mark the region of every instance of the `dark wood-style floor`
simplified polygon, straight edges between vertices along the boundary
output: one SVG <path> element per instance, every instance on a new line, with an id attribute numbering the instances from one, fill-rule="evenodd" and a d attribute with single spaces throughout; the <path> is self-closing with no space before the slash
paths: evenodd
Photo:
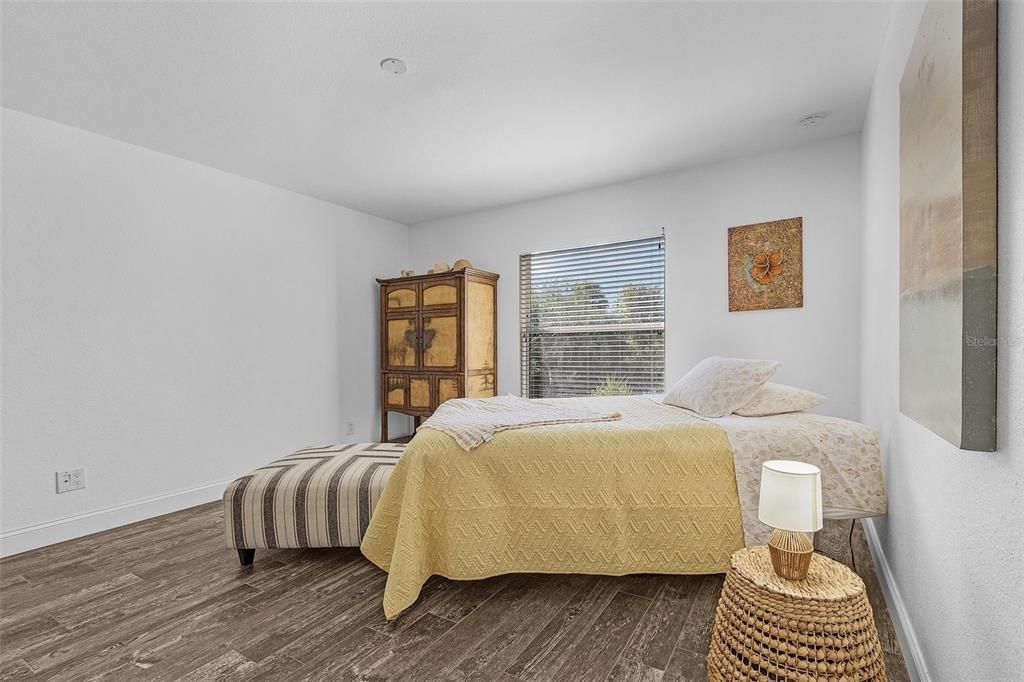
<path id="1" fill-rule="evenodd" d="M 713 613 L 722 582 L 722 576 L 660 576 L 510 575 L 470 583 L 431 578 L 419 602 L 394 623 L 385 622 L 380 606 L 386 576 L 353 549 L 258 551 L 254 567 L 240 568 L 234 551 L 223 547 L 220 503 L 214 503 L 1 560 L 0 566 L 0 679 L 335 679 L 638 680 L 702 680 Z M 868 584 L 891 680 L 907 680 L 907 673 L 859 526 L 854 538 L 858 570 Z M 816 543 L 825 554 L 849 564 L 848 522 L 827 522 Z"/>

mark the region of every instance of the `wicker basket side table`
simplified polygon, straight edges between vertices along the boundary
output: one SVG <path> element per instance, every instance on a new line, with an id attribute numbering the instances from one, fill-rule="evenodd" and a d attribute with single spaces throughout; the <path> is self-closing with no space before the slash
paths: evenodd
<path id="1" fill-rule="evenodd" d="M 813 554 L 807 578 L 801 581 L 789 581 L 774 574 L 767 546 L 742 549 L 734 554 L 717 607 L 707 662 L 710 681 L 739 680 L 775 681 L 846 680 L 886 680 L 881 648 L 863 581 L 848 568 L 819 554 Z"/>

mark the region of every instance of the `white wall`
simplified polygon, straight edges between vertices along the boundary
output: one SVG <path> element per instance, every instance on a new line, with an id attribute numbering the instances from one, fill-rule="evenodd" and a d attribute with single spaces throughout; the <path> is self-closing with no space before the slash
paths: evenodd
<path id="1" fill-rule="evenodd" d="M 519 393 L 518 257 L 521 253 L 656 235 L 665 227 L 667 246 L 667 279 L 666 382 L 671 384 L 702 358 L 714 354 L 772 358 L 785 362 L 776 378 L 822 392 L 831 398 L 820 411 L 852 418 L 859 414 L 860 244 L 860 136 L 849 136 L 773 154 L 719 164 L 412 226 L 410 233 L 411 266 L 422 272 L 434 262 L 469 258 L 476 266 L 499 273 L 499 392 Z M 729 313 L 727 297 L 727 227 L 795 216 L 804 218 L 804 307 L 800 309 Z"/>
<path id="2" fill-rule="evenodd" d="M 3 552 L 8 553 L 219 497 L 226 479 L 308 444 L 377 437 L 378 342 L 376 276 L 396 274 L 406 259 L 408 240 L 405 226 L 15 111 L 3 110 L 3 267 L 2 506 Z M 55 470 L 86 466 L 87 489 L 55 495 Z M 356 436 L 344 435 L 348 421 L 355 422 Z"/>
<path id="3" fill-rule="evenodd" d="M 984 453 L 961 451 L 898 412 L 899 224 L 899 82 L 922 11 L 921 4 L 896 4 L 876 78 L 863 134 L 864 164 L 863 389 L 862 410 L 865 421 L 881 430 L 890 515 L 869 524 L 869 540 L 874 530 L 876 561 L 888 574 L 897 612 L 903 613 L 911 657 L 917 653 L 921 676 L 943 681 L 1024 679 L 1024 469 L 1024 230 L 1024 4 L 1000 2 L 999 60 L 999 335 L 1004 342 L 999 348 L 998 397 L 998 452 Z"/>

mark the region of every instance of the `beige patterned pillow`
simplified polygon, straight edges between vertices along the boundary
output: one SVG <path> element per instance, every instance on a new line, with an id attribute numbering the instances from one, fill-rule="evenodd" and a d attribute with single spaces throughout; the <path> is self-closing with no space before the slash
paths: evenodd
<path id="1" fill-rule="evenodd" d="M 754 417 L 804 411 L 822 403 L 826 400 L 825 396 L 808 390 L 786 385 L 767 382 L 756 391 L 751 399 L 740 408 L 734 410 L 737 415 Z"/>
<path id="2" fill-rule="evenodd" d="M 703 360 L 693 368 L 666 393 L 663 399 L 664 403 L 689 409 L 705 417 L 722 417 L 730 414 L 747 403 L 757 391 L 774 373 L 781 364 L 775 361 L 755 360 L 713 356 Z"/>

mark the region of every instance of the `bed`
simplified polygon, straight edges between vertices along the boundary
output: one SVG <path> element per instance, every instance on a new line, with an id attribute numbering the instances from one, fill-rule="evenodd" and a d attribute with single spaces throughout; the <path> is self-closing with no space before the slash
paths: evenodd
<path id="1" fill-rule="evenodd" d="M 731 554 L 745 545 L 763 544 L 770 530 L 756 520 L 760 465 L 770 459 L 800 459 L 822 468 L 823 500 L 829 518 L 855 518 L 885 514 L 886 504 L 876 432 L 854 422 L 805 412 L 765 417 L 704 418 L 647 396 L 552 399 L 554 404 L 600 412 L 619 412 L 620 420 L 539 426 L 504 431 L 467 453 L 447 434 L 422 427 L 403 453 L 378 504 L 361 545 L 364 556 L 389 573 L 383 603 L 385 616 L 391 620 L 415 602 L 424 583 L 432 574 L 464 581 L 517 572 L 621 575 L 631 573 L 701 574 L 726 572 Z"/>

